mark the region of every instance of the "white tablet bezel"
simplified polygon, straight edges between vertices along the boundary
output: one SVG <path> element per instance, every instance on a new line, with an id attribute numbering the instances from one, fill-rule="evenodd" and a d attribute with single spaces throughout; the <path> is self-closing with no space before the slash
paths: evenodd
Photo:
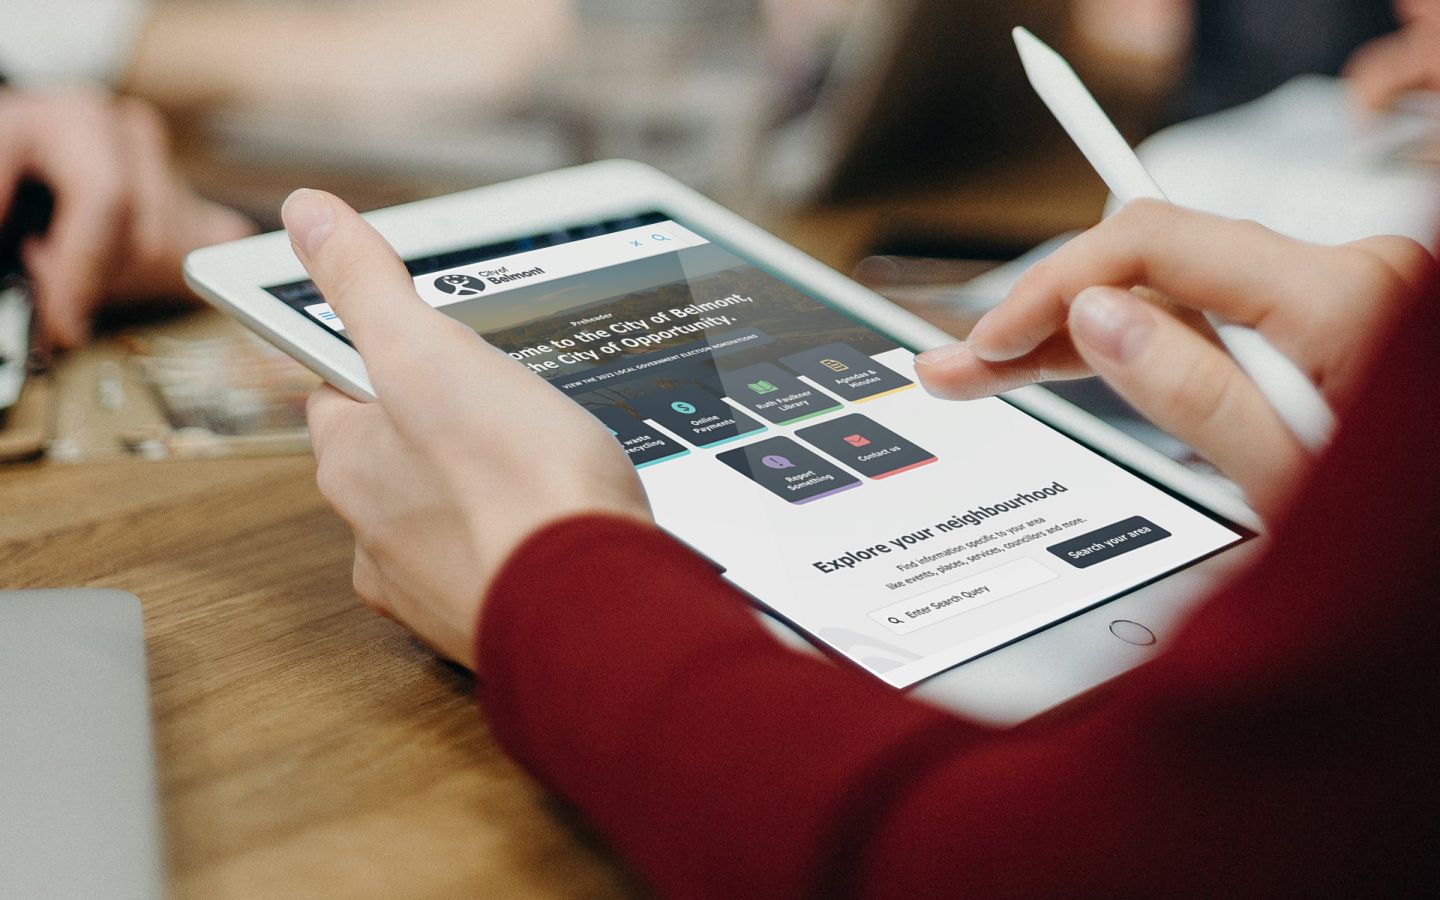
<path id="1" fill-rule="evenodd" d="M 660 211 L 919 351 L 948 342 L 954 338 L 649 166 L 625 161 L 606 161 L 381 210 L 365 215 L 403 258 L 414 259 L 652 211 Z M 909 690 L 912 694 L 993 723 L 1012 723 L 1028 718 L 1153 658 L 1204 592 L 1250 555 L 1257 542 L 1252 540 L 934 677 Z M 360 356 L 318 323 L 280 301 L 264 288 L 308 278 L 283 232 L 274 232 L 196 251 L 186 259 L 185 276 L 192 289 L 352 396 L 364 400 L 373 396 Z M 1006 400 L 1127 467 L 1231 521 L 1257 532 L 1262 529 L 1256 515 L 1238 498 L 1041 388 L 1026 388 L 1006 394 Z M 1158 637 L 1145 647 L 1121 640 L 1109 628 L 1116 620 L 1138 621 Z M 773 619 L 766 618 L 780 636 L 809 646 Z"/>

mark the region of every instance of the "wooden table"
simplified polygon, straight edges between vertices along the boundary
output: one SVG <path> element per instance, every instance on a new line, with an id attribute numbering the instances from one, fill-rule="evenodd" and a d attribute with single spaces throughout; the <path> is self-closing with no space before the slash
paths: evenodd
<path id="1" fill-rule="evenodd" d="M 143 600 L 168 864 L 175 898 L 283 898 L 614 897 L 640 893 L 621 868 L 497 748 L 472 700 L 469 676 L 438 662 L 399 628 L 360 607 L 350 586 L 350 535 L 316 492 L 309 458 L 288 458 L 22 466 L 0 469 L 0 587 L 106 586 L 131 591 Z"/>

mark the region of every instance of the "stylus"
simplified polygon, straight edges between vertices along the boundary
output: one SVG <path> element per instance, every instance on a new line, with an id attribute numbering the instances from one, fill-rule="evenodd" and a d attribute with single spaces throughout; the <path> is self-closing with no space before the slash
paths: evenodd
<path id="1" fill-rule="evenodd" d="M 1169 200 L 1066 60 L 1026 29 L 1016 27 L 1012 32 L 1030 83 L 1108 187 L 1122 203 L 1144 198 Z M 1301 370 L 1254 329 L 1221 319 L 1209 313 L 1205 316 L 1236 363 L 1252 379 L 1283 422 L 1311 453 L 1325 449 L 1335 428 L 1335 415 L 1317 388 Z"/>

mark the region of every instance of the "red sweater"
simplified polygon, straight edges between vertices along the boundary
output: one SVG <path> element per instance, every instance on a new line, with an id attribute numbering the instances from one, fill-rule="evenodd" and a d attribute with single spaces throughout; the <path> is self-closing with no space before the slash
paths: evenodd
<path id="1" fill-rule="evenodd" d="M 1429 302 L 1412 309 L 1389 342 L 1361 400 L 1257 567 L 1209 600 L 1162 656 L 1074 707 L 1013 730 L 993 730 L 918 703 L 862 674 L 783 649 L 756 624 L 746 600 L 697 557 L 655 529 L 600 518 L 565 521 L 533 537 L 509 563 L 489 597 L 479 638 L 480 698 L 503 745 L 527 768 L 580 809 L 659 894 L 686 897 L 1128 896 L 1345 896 L 1433 892 L 1440 887 L 1440 589 L 1440 306 Z"/>

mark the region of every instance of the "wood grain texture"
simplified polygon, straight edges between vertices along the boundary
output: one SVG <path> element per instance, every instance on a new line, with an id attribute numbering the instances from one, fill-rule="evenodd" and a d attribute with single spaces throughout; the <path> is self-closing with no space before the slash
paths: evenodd
<path id="1" fill-rule="evenodd" d="M 501 753 L 472 701 L 470 676 L 437 661 L 397 626 L 372 615 L 356 601 L 350 583 L 351 544 L 347 530 L 318 497 L 308 457 L 60 466 L 32 465 L 0 469 L 0 588 L 106 586 L 134 592 L 143 603 L 169 872 L 175 898 L 269 898 L 627 897 L 641 891 L 576 821 Z"/>

